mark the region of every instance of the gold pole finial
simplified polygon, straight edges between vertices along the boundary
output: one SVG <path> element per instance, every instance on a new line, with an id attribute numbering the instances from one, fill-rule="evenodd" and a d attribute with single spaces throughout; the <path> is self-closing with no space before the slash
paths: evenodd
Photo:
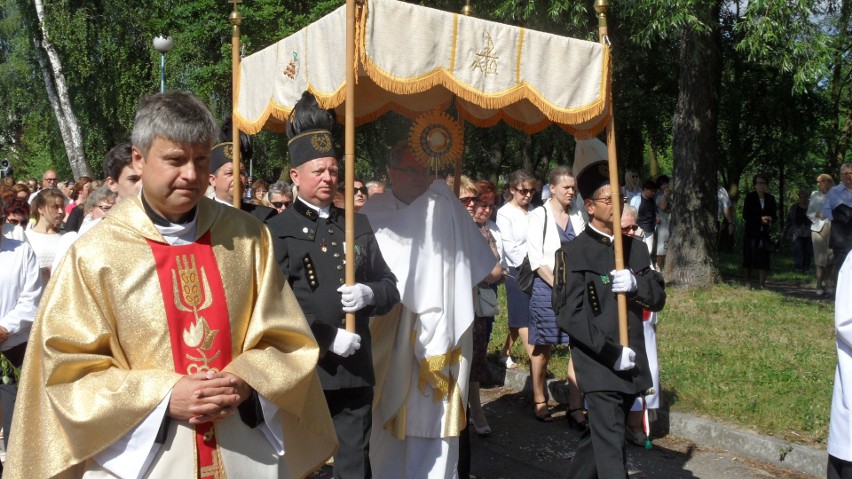
<path id="1" fill-rule="evenodd" d="M 594 6 L 595 10 L 598 14 L 599 24 L 599 31 L 601 42 L 607 37 L 607 29 L 608 29 L 606 16 L 608 9 L 609 4 L 609 0 L 595 0 Z"/>
<path id="2" fill-rule="evenodd" d="M 472 16 L 473 14 L 473 10 L 470 4 L 470 0 L 466 0 L 466 2 L 465 6 L 461 9 L 461 14 L 467 16 Z"/>

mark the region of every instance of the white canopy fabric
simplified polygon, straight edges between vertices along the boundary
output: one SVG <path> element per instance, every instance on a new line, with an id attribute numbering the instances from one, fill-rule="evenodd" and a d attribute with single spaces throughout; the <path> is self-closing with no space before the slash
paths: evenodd
<path id="1" fill-rule="evenodd" d="M 481 127 L 491 126 L 501 120 L 522 131 L 535 133 L 554 123 L 579 138 L 589 138 L 603 130 L 610 116 L 610 51 L 601 44 L 544 33 L 392 0 L 367 0 L 364 6 L 358 9 L 356 21 L 356 125 L 368 122 L 391 110 L 410 117 L 437 108 L 447 108 L 453 101 L 463 119 Z M 344 6 L 293 35 L 243 59 L 240 66 L 236 123 L 242 131 L 253 134 L 263 129 L 282 131 L 287 117 L 304 90 L 310 90 L 324 108 L 338 108 L 338 118 L 343 119 L 342 105 L 345 101 L 345 33 L 346 11 Z"/>

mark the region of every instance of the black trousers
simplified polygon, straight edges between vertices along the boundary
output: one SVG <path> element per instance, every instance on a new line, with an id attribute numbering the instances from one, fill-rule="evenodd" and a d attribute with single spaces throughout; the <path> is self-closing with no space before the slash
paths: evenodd
<path id="1" fill-rule="evenodd" d="M 852 463 L 838 458 L 829 454 L 827 472 L 827 479 L 852 479 Z"/>
<path id="2" fill-rule="evenodd" d="M 636 396 L 617 392 L 600 391 L 585 393 L 585 398 L 588 408 L 589 429 L 584 432 L 570 466 L 567 477 L 571 479 L 616 479 L 627 478 L 626 453 L 624 440 L 626 419 Z"/>
<path id="3" fill-rule="evenodd" d="M 339 443 L 339 448 L 334 457 L 334 479 L 368 479 L 372 477 L 369 456 L 369 441 L 371 432 L 373 391 L 373 387 L 363 387 L 335 390 L 324 390 L 325 397 L 331 414 Z"/>

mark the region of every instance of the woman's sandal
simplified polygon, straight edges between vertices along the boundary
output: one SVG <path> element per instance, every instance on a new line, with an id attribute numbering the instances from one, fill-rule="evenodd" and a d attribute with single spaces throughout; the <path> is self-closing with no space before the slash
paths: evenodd
<path id="1" fill-rule="evenodd" d="M 578 431 L 583 432 L 588 429 L 588 422 L 586 416 L 586 409 L 582 408 L 577 408 L 569 409 L 566 415 L 570 427 Z M 578 420 L 574 413 L 580 413 L 582 420 Z"/>
<path id="2" fill-rule="evenodd" d="M 547 401 L 542 402 L 534 402 L 535 406 L 541 405 L 545 405 L 545 415 L 539 415 L 536 411 L 535 416 L 536 420 L 542 422 L 549 423 L 553 422 L 553 418 L 551 414 L 547 408 Z"/>

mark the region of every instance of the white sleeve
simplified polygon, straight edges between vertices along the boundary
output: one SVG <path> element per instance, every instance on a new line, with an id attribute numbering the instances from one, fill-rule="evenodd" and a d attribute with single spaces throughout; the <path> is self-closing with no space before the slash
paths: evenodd
<path id="1" fill-rule="evenodd" d="M 528 233 L 528 239 L 527 243 L 530 266 L 533 271 L 537 270 L 542 264 L 547 264 L 544 260 L 544 236 L 547 234 L 544 231 L 544 222 L 546 218 L 544 207 L 539 207 L 530 213 L 530 217 Z"/>
<path id="2" fill-rule="evenodd" d="M 526 243 L 516 238 L 515 228 L 519 226 L 513 223 L 510 213 L 502 211 L 505 207 L 497 211 L 496 222 L 497 227 L 500 231 L 502 240 L 502 256 L 508 265 L 519 266 L 527 254 Z"/>
<path id="3" fill-rule="evenodd" d="M 259 400 L 263 414 L 264 419 L 264 423 L 258 426 L 261 431 L 280 457 L 284 455 L 284 439 L 283 430 L 279 414 L 279 407 L 273 402 L 258 394 Z"/>
<path id="4" fill-rule="evenodd" d="M 158 432 L 166 414 L 171 394 L 171 390 L 152 412 L 138 425 L 124 436 L 101 452 L 92 458 L 105 469 L 116 476 L 123 479 L 142 478 L 149 468 L 161 445 L 155 442 Z"/>
<path id="5" fill-rule="evenodd" d="M 161 445 L 155 442 L 158 433 L 168 408 L 171 392 L 170 392 L 147 417 L 131 431 L 103 451 L 94 456 L 94 460 L 109 472 L 122 479 L 142 478 L 149 468 Z M 258 426 L 260 430 L 279 455 L 284 455 L 283 429 L 280 422 L 278 406 L 262 396 L 258 394 L 264 417 L 264 423 Z"/>
<path id="6" fill-rule="evenodd" d="M 9 311 L 0 318 L 0 325 L 8 331 L 9 336 L 2 346 L 3 351 L 27 341 L 43 291 L 42 279 L 36 256 L 31 247 L 28 243 L 22 243 L 13 254 L 13 262 L 21 261 L 20 270 L 13 280 L 19 283 L 20 288 L 10 287 L 9 292 L 14 296 L 7 299 L 5 293 L 0 296 L 0 299 L 16 304 Z M 14 268 L 15 265 L 4 264 L 4 268 Z"/>

